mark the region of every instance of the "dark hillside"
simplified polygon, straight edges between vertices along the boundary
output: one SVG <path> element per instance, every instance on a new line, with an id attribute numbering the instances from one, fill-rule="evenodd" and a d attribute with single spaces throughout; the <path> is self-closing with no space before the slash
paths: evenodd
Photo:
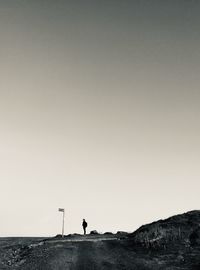
<path id="1" fill-rule="evenodd" d="M 167 219 L 158 221 L 153 223 L 141 226 L 140 228 L 130 235 L 130 236 L 135 242 L 144 246 L 151 247 L 165 248 L 170 247 L 173 245 L 193 246 L 199 243 L 200 231 L 200 211 L 196 210 L 197 211 L 192 211 L 179 215 L 173 216 Z"/>

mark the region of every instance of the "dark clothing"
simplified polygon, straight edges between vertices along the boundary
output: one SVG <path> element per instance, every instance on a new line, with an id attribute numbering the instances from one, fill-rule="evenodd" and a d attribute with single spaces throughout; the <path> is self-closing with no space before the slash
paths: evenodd
<path id="1" fill-rule="evenodd" d="M 84 219 L 82 225 L 84 232 L 85 235 L 86 233 L 87 223 Z"/>
<path id="2" fill-rule="evenodd" d="M 85 229 L 87 226 L 87 222 L 85 221 L 83 221 L 82 225 Z"/>

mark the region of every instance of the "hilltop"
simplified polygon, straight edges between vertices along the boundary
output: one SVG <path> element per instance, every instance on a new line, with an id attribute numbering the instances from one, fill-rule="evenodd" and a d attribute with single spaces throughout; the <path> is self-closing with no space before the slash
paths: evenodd
<path id="1" fill-rule="evenodd" d="M 94 233 L 86 236 L 74 234 L 66 236 L 62 238 L 59 236 L 51 238 L 0 238 L 0 269 L 5 270 L 9 269 L 32 270 L 40 269 L 45 270 L 85 270 L 95 269 L 142 270 L 167 270 L 190 269 L 195 270 L 200 269 L 200 211 L 197 210 L 174 216 L 164 220 L 161 220 L 142 226 L 134 232 L 130 234 L 122 232 L 115 234 L 110 233 L 100 234 Z"/>
<path id="2" fill-rule="evenodd" d="M 176 215 L 164 220 L 160 220 L 146 225 L 141 226 L 140 228 L 130 235 L 130 236 L 135 242 L 144 246 L 158 248 L 165 247 L 163 248 L 168 248 L 175 245 L 182 246 L 193 246 L 200 243 L 200 211 L 196 210 L 197 211 L 191 211 L 180 215 Z"/>

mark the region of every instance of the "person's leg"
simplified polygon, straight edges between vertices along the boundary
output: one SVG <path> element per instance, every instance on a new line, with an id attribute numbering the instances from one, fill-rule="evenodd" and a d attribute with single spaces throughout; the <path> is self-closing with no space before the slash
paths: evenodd
<path id="1" fill-rule="evenodd" d="M 86 233 L 86 228 L 84 226 L 84 236 Z"/>

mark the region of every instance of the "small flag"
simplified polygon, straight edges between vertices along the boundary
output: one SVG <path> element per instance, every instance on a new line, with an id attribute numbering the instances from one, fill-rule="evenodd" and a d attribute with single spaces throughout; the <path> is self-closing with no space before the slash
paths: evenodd
<path id="1" fill-rule="evenodd" d="M 58 211 L 63 212 L 64 212 L 64 208 L 59 208 Z"/>

